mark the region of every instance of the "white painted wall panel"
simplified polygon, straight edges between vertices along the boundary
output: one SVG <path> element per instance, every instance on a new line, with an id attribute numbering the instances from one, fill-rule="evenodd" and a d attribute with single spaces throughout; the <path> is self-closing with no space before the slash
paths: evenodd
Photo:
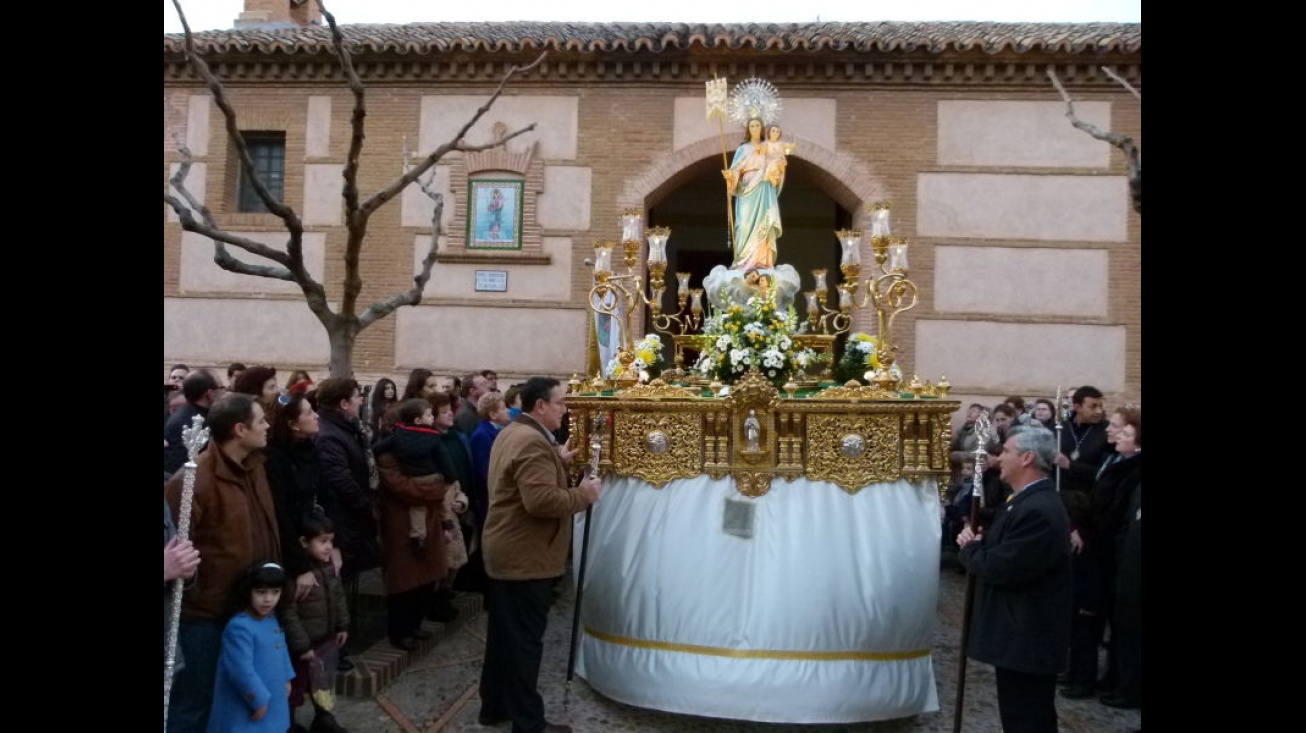
<path id="1" fill-rule="evenodd" d="M 472 369 L 493 368 L 502 372 L 533 374 L 569 374 L 583 371 L 588 310 L 544 308 L 496 308 L 417 306 L 396 311 L 396 362 L 401 368 L 426 367 L 438 372 L 455 373 Z"/>
<path id="2" fill-rule="evenodd" d="M 917 178 L 918 208 L 917 232 L 921 236 L 1090 242 L 1118 242 L 1127 240 L 1128 188 L 1125 176 L 1084 176 L 958 173 L 923 173 Z"/>
<path id="3" fill-rule="evenodd" d="M 1065 114 L 1065 105 L 1059 102 L 1008 101 L 1003 100 L 957 100 L 938 102 L 938 162 L 942 165 L 1016 167 L 1057 167 L 1108 168 L 1112 147 L 1072 126 Z M 1077 116 L 1104 131 L 1110 131 L 1111 106 L 1109 102 L 1084 102 L 1074 105 Z"/>
<path id="4" fill-rule="evenodd" d="M 1106 317 L 1108 313 L 1108 254 L 1107 250 L 946 246 L 935 246 L 935 309 L 940 312 L 1001 314 L 1008 315 Z"/>
<path id="5" fill-rule="evenodd" d="M 224 364 L 236 361 L 252 364 L 268 363 L 324 364 L 330 352 L 326 332 L 302 300 L 164 298 L 164 358 L 190 363 Z"/>
<path id="6" fill-rule="evenodd" d="M 544 237 L 542 241 L 543 251 L 552 259 L 548 265 L 514 264 L 505 262 L 483 263 L 454 263 L 437 261 L 432 269 L 431 277 L 423 293 L 424 297 L 461 298 L 489 301 L 518 300 L 522 299 L 564 301 L 570 297 L 572 239 L 565 237 Z M 476 270 L 507 271 L 507 292 L 476 292 L 474 288 Z M 414 238 L 413 259 L 413 273 L 417 273 L 428 250 L 431 239 L 430 235 L 419 235 Z"/>
<path id="7" fill-rule="evenodd" d="M 930 320 L 921 319 L 916 322 L 916 355 L 914 371 L 922 378 L 938 381 L 941 374 L 960 389 L 971 388 L 1013 394 L 1040 393 L 1053 394 L 1058 386 L 1093 385 L 1105 392 L 1122 391 L 1125 385 L 1126 333 L 1124 327 L 1063 324 L 1039 324 Z"/>
<path id="8" fill-rule="evenodd" d="M 586 231 L 591 228 L 592 171 L 589 167 L 567 166 L 545 166 L 544 171 L 544 190 L 537 198 L 537 219 L 541 227 L 546 229 Z"/>
<path id="9" fill-rule="evenodd" d="M 577 154 L 578 124 L 578 98 L 573 96 L 523 96 L 501 96 L 491 109 L 469 132 L 466 141 L 478 144 L 491 142 L 494 123 L 502 121 L 511 132 L 536 122 L 535 129 L 508 142 L 508 151 L 515 152 L 523 150 L 534 140 L 540 143 L 539 155 L 548 160 L 573 160 Z M 426 155 L 442 144 L 449 141 L 486 101 L 488 97 L 483 95 L 429 95 L 421 98 L 420 155 Z"/>
<path id="10" fill-rule="evenodd" d="M 297 284 L 289 281 L 234 273 L 219 267 L 213 260 L 214 245 L 211 239 L 191 232 L 183 232 L 181 247 L 180 292 L 185 293 L 219 293 L 288 294 L 303 295 Z M 324 271 L 325 233 L 310 232 L 303 235 L 303 253 L 305 265 L 311 275 L 321 283 Z M 243 232 L 239 235 L 281 251 L 285 250 L 288 235 L 284 232 Z M 232 245 L 227 245 L 228 250 L 237 260 L 259 265 L 277 265 L 273 261 L 254 255 Z"/>
<path id="11" fill-rule="evenodd" d="M 338 226 L 343 224 L 343 164 L 305 164 L 303 224 L 310 226 Z"/>

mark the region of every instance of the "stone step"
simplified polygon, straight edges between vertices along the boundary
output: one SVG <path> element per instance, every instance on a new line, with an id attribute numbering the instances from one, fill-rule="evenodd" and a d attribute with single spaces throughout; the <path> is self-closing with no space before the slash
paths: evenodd
<path id="1" fill-rule="evenodd" d="M 433 651 L 442 641 L 449 638 L 483 610 L 483 597 L 476 593 L 457 593 L 452 602 L 459 615 L 450 622 L 445 623 L 423 620 L 422 629 L 433 632 L 433 636 L 420 642 L 420 647 L 411 653 L 393 647 L 385 637 L 378 641 L 361 653 L 353 654 L 350 658 L 354 663 L 354 668 L 347 672 L 338 672 L 335 681 L 336 694 L 343 697 L 362 698 L 374 697 L 414 663 Z"/>

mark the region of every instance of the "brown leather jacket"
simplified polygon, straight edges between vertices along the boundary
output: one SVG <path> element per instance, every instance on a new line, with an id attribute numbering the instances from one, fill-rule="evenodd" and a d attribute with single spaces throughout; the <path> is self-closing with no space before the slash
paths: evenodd
<path id="1" fill-rule="evenodd" d="M 264 457 L 261 451 L 248 456 L 242 465 L 230 460 L 213 442 L 197 458 L 189 537 L 200 554 L 201 562 L 193 584 L 183 594 L 182 618 L 186 620 L 223 619 L 231 610 L 231 598 L 236 583 L 254 562 L 280 561 L 280 545 L 274 504 L 264 471 Z M 182 493 L 186 472 L 183 467 L 165 486 L 165 493 L 178 527 Z"/>

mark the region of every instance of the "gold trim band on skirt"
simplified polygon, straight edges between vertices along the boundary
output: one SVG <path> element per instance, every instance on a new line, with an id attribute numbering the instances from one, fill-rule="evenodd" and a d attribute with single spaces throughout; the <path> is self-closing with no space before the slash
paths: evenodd
<path id="1" fill-rule="evenodd" d="M 748 659 L 797 660 L 812 661 L 896 661 L 914 659 L 930 656 L 932 649 L 890 652 L 852 651 L 808 651 L 741 649 L 664 642 L 630 638 L 598 631 L 586 625 L 585 630 L 588 635 L 604 642 L 630 647 L 701 655 Z"/>

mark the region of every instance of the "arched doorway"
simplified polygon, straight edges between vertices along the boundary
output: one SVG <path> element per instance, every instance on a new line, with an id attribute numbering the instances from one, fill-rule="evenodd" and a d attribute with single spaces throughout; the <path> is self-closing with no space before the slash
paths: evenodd
<path id="1" fill-rule="evenodd" d="M 728 244 L 727 201 L 719 156 L 705 158 L 689 165 L 650 194 L 646 202 L 647 226 L 670 226 L 671 234 L 667 244 L 667 293 L 663 302 L 664 312 L 676 309 L 675 272 L 689 272 L 691 288 L 701 288 L 703 279 L 716 265 L 730 265 L 733 253 Z M 833 233 L 838 229 L 853 226 L 854 213 L 839 203 L 820 183 L 828 177 L 811 163 L 792 156 L 779 200 L 784 231 L 778 242 L 777 263 L 792 265 L 801 275 L 803 292 L 814 287 L 813 269 L 827 269 L 827 285 L 832 288 L 839 280 L 840 246 Z M 651 315 L 646 308 L 644 316 L 644 333 L 652 333 Z M 794 302 L 800 318 L 806 318 L 805 306 L 801 297 Z M 832 293 L 828 304 L 836 308 L 837 297 Z"/>

